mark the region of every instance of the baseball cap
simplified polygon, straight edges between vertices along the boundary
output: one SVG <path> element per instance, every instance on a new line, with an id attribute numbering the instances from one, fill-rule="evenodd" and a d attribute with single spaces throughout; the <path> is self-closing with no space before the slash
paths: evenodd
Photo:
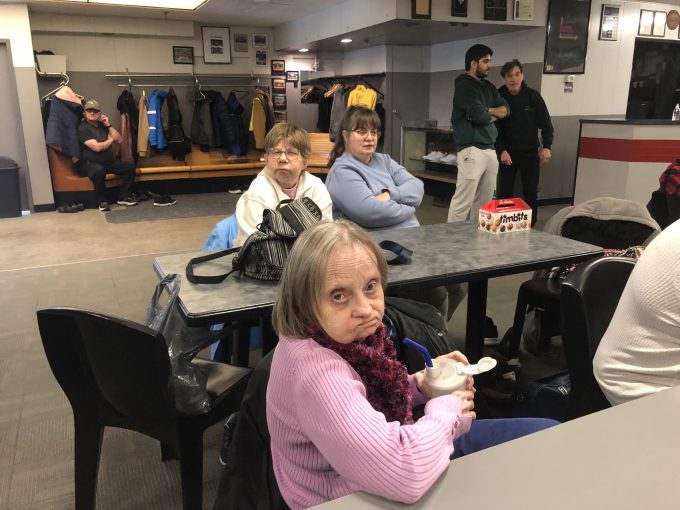
<path id="1" fill-rule="evenodd" d="M 101 108 L 99 102 L 95 100 L 88 100 L 85 104 L 84 110 L 93 109 L 101 112 Z"/>

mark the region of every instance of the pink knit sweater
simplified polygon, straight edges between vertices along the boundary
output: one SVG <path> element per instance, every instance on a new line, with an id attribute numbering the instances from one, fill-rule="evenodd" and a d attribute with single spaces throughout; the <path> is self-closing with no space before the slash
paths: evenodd
<path id="1" fill-rule="evenodd" d="M 357 372 L 336 353 L 319 345 L 312 339 L 298 340 L 281 336 L 273 357 L 267 392 L 267 419 L 270 435 L 274 471 L 283 498 L 293 510 L 309 507 L 359 491 L 366 491 L 389 499 L 410 503 L 417 501 L 437 479 L 447 466 L 453 449 L 452 441 L 469 430 L 470 419 L 461 415 L 462 403 L 460 399 L 449 395 L 429 400 L 425 407 L 425 416 L 412 425 L 401 426 L 398 422 L 387 422 L 383 414 L 374 410 L 366 398 L 365 388 Z M 425 402 L 425 398 L 416 388 L 413 378 L 409 376 L 415 405 Z"/>

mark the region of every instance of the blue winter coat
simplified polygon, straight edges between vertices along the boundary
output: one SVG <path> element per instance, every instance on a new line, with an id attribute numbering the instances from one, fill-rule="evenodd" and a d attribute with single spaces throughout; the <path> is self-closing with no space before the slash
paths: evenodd
<path id="1" fill-rule="evenodd" d="M 149 104 L 147 112 L 149 127 L 149 138 L 150 146 L 155 148 L 161 150 L 167 147 L 165 136 L 161 120 L 161 111 L 163 103 L 167 94 L 164 90 L 154 89 L 149 98 Z"/>

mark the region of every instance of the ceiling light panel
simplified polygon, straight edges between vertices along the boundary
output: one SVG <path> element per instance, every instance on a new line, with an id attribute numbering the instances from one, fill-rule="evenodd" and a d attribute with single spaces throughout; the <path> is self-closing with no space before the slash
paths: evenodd
<path id="1" fill-rule="evenodd" d="M 171 10 L 194 10 L 201 6 L 207 0 L 69 0 L 67 1 L 86 2 L 94 4 L 126 6 L 141 7 L 155 8 Z"/>

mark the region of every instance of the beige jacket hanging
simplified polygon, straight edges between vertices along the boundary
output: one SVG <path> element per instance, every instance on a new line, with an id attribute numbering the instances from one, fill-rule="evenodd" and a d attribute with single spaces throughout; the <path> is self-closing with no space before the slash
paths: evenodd
<path id="1" fill-rule="evenodd" d="M 149 128 L 147 111 L 148 107 L 148 100 L 143 92 L 139 101 L 139 108 L 137 148 L 138 155 L 141 157 L 149 157 Z"/>

